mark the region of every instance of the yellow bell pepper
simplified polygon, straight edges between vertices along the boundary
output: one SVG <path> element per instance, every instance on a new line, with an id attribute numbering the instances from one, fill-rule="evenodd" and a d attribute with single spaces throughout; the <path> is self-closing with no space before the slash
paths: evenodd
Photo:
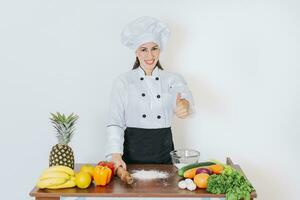
<path id="1" fill-rule="evenodd" d="M 108 184 L 110 181 L 112 177 L 112 170 L 109 168 L 105 166 L 96 166 L 94 170 L 93 176 L 95 184 L 98 185 L 104 186 Z"/>

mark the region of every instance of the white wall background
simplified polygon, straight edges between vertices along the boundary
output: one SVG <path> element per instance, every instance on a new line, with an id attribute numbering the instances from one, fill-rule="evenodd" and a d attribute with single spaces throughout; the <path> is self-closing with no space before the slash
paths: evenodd
<path id="1" fill-rule="evenodd" d="M 75 112 L 80 116 L 75 137 L 71 143 L 77 162 L 96 162 L 103 159 L 106 117 L 110 91 L 114 77 L 130 69 L 134 59 L 134 54 L 120 44 L 119 34 L 126 23 L 140 16 L 149 15 L 167 22 L 172 30 L 172 36 L 165 51 L 161 56 L 161 61 L 166 70 L 175 71 L 183 75 L 194 95 L 198 113 L 190 120 L 174 120 L 173 131 L 176 147 L 187 147 L 197 149 L 202 153 L 201 160 L 212 158 L 223 161 L 228 156 L 241 165 L 256 189 L 260 200 L 299 199 L 299 173 L 300 94 L 299 90 L 300 58 L 300 2 L 295 0 L 275 1 L 192 0 L 186 1 L 173 0 L 163 1 L 156 0 L 148 1 L 133 0 L 129 1 L 116 0 L 104 1 L 56 1 L 52 0 L 38 1 L 0 1 L 0 149 L 0 189 L 2 193 L 1 199 L 31 199 L 28 195 L 41 171 L 47 167 L 50 148 L 56 143 L 55 133 L 49 121 L 49 113 L 57 111 L 68 113 Z"/>

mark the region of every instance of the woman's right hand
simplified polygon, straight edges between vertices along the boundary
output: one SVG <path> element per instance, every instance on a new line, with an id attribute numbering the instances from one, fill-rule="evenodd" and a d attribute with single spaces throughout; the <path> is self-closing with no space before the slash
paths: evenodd
<path id="1" fill-rule="evenodd" d="M 127 170 L 126 167 L 126 163 L 123 161 L 122 156 L 120 153 L 114 153 L 113 152 L 111 161 L 115 163 L 114 164 L 115 169 L 116 169 L 121 166 L 122 167 L 126 170 Z"/>

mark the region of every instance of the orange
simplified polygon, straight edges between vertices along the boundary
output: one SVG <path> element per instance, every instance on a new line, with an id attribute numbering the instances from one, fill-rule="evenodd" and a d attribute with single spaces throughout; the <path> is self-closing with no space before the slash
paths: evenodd
<path id="1" fill-rule="evenodd" d="M 197 186 L 199 188 L 207 188 L 207 183 L 209 176 L 209 175 L 205 173 L 201 173 L 194 176 L 194 182 Z"/>
<path id="2" fill-rule="evenodd" d="M 221 174 L 224 168 L 222 168 L 224 167 L 218 164 L 213 165 L 209 166 L 209 167 L 212 171 L 214 174 Z"/>
<path id="3" fill-rule="evenodd" d="M 89 174 L 91 175 L 89 176 L 93 176 L 94 170 L 94 166 L 89 164 L 84 164 L 86 165 L 82 165 L 80 169 L 80 172 L 85 172 Z"/>
<path id="4" fill-rule="evenodd" d="M 91 177 L 88 173 L 84 172 L 79 172 L 77 175 L 76 173 L 75 182 L 77 186 L 78 187 L 83 189 L 88 187 L 90 185 L 91 181 Z"/>

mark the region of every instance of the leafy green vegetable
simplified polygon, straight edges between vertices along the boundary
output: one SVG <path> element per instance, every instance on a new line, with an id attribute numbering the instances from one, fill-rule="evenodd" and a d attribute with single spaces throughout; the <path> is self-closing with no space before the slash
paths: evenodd
<path id="1" fill-rule="evenodd" d="M 250 193 L 255 190 L 254 189 L 248 180 L 237 170 L 228 165 L 223 165 L 224 167 L 222 174 L 218 175 L 211 175 L 208 179 L 208 184 L 207 191 L 211 193 L 218 194 L 222 194 L 226 193 L 226 200 L 239 200 L 244 197 L 244 200 L 250 200 Z"/>

